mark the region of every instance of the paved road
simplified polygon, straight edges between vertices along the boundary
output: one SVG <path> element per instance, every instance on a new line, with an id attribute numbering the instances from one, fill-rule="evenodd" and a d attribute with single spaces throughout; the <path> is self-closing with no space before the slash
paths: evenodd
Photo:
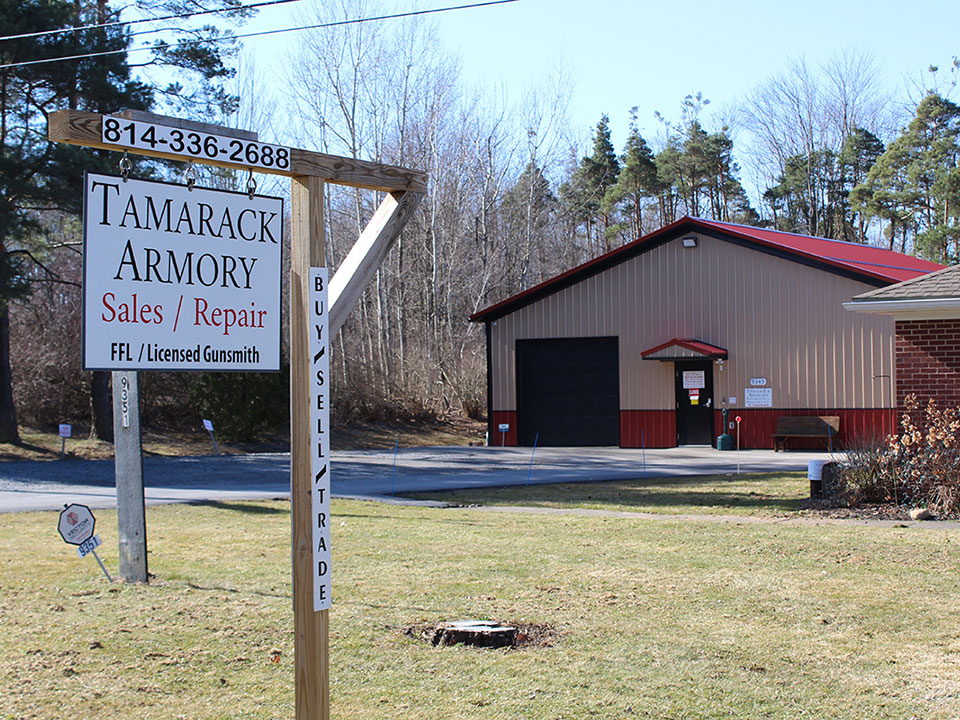
<path id="1" fill-rule="evenodd" d="M 341 451 L 333 454 L 332 485 L 334 496 L 382 499 L 414 491 L 516 485 L 530 483 L 579 482 L 629 478 L 682 476 L 736 472 L 739 454 L 740 471 L 806 470 L 809 459 L 829 459 L 829 454 L 804 452 L 775 453 L 768 451 L 719 452 L 707 447 L 646 450 L 611 448 L 538 448 L 530 470 L 530 448 L 462 447 L 405 448 L 398 452 L 395 479 L 393 451 Z M 289 497 L 289 457 L 288 453 L 145 459 L 144 470 L 147 504 Z M 60 509 L 67 502 L 81 502 L 95 508 L 115 507 L 113 461 L 0 462 L 0 512 Z"/>

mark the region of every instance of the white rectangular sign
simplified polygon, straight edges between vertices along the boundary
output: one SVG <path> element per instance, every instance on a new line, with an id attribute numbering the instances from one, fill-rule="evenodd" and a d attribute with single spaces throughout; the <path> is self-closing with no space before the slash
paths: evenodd
<path id="1" fill-rule="evenodd" d="M 311 426 L 311 473 L 313 484 L 311 492 L 313 527 L 313 591 L 315 611 L 330 609 L 331 604 L 330 499 L 329 433 L 330 427 L 329 356 L 329 309 L 327 302 L 328 268 L 310 268 L 308 325 L 311 366 L 309 375 Z"/>
<path id="2" fill-rule="evenodd" d="M 84 215 L 83 328 L 83 368 L 89 370 L 246 370 L 275 371 L 280 369 L 280 294 L 283 199 L 182 186 L 89 173 L 85 177 Z"/>
<path id="3" fill-rule="evenodd" d="M 772 388 L 763 388 L 751 387 L 744 390 L 744 407 L 772 407 Z"/>
<path id="4" fill-rule="evenodd" d="M 695 371 L 682 371 L 682 384 L 684 389 L 701 389 L 705 388 L 705 373 L 702 369 Z"/>
<path id="5" fill-rule="evenodd" d="M 59 424 L 59 436 L 64 438 L 71 437 L 72 433 L 72 426 L 69 424 Z"/>
<path id="6" fill-rule="evenodd" d="M 246 167 L 286 170 L 290 168 L 290 148 L 213 134 L 197 130 L 183 129 L 141 121 L 102 115 L 101 142 L 123 148 L 148 150 L 203 160 L 214 160 L 241 164 Z"/>

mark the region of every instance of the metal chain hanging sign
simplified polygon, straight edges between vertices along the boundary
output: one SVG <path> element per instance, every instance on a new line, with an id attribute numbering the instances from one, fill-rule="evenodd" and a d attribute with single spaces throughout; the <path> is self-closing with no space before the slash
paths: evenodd
<path id="1" fill-rule="evenodd" d="M 83 369 L 136 370 L 242 370 L 275 371 L 280 369 L 280 284 L 283 231 L 283 199 L 87 173 L 84 181 Z"/>

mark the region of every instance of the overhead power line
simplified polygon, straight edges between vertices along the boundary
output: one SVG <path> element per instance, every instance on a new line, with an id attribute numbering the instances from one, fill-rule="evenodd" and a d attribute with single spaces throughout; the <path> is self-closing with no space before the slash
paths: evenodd
<path id="1" fill-rule="evenodd" d="M 432 14 L 513 3 L 520 0 L 490 0 L 492 1 L 462 5 L 353 19 L 249 33 L 217 38 L 186 40 L 170 43 L 159 43 L 153 46 L 105 51 L 11 63 L 0 65 L 0 70 L 56 62 L 62 62 L 127 53 L 140 52 L 148 50 L 166 50 L 178 47 L 206 43 L 216 43 L 239 39 L 299 31 L 319 29 L 362 23 Z"/>
<path id="2" fill-rule="evenodd" d="M 125 21 L 116 21 L 55 29 L 0 37 L 0 41 L 31 38 L 59 34 L 65 34 L 87 30 L 121 26 L 126 26 L 150 22 L 156 22 L 174 19 L 188 18 L 202 15 L 234 12 L 242 10 L 288 3 L 300 0 L 266 0 L 261 2 L 233 7 L 189 12 L 159 17 Z"/>

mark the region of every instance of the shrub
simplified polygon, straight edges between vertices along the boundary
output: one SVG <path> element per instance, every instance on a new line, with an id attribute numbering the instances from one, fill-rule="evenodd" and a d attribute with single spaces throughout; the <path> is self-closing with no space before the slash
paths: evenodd
<path id="1" fill-rule="evenodd" d="M 837 474 L 837 483 L 833 486 L 824 486 L 825 495 L 839 497 L 851 506 L 892 502 L 896 500 L 896 488 L 895 475 L 892 471 L 890 454 L 886 439 L 880 437 L 870 437 L 859 439 L 847 447 L 846 459 L 842 465 L 841 472 Z"/>
<path id="2" fill-rule="evenodd" d="M 254 441 L 263 430 L 275 430 L 286 426 L 289 422 L 289 369 L 284 365 L 279 373 L 244 372 L 207 372 L 198 374 L 190 388 L 190 397 L 194 405 L 198 407 L 205 417 L 213 421 L 214 427 L 228 439 L 243 442 Z"/>
<path id="3" fill-rule="evenodd" d="M 888 441 L 889 452 L 895 473 L 899 504 L 926 505 L 939 514 L 954 514 L 960 507 L 960 419 L 956 408 L 938 409 L 932 397 L 922 415 L 915 395 L 909 395 L 906 401 L 906 408 L 901 421 L 902 432 L 899 437 L 891 436 Z"/>
<path id="4" fill-rule="evenodd" d="M 901 433 L 890 435 L 884 443 L 866 443 L 851 449 L 844 464 L 841 481 L 836 494 L 851 504 L 890 502 L 907 506 L 924 506 L 941 515 L 952 515 L 960 511 L 960 414 L 956 408 L 939 409 L 932 397 L 922 412 L 915 394 L 906 397 L 905 410 L 901 419 Z"/>

